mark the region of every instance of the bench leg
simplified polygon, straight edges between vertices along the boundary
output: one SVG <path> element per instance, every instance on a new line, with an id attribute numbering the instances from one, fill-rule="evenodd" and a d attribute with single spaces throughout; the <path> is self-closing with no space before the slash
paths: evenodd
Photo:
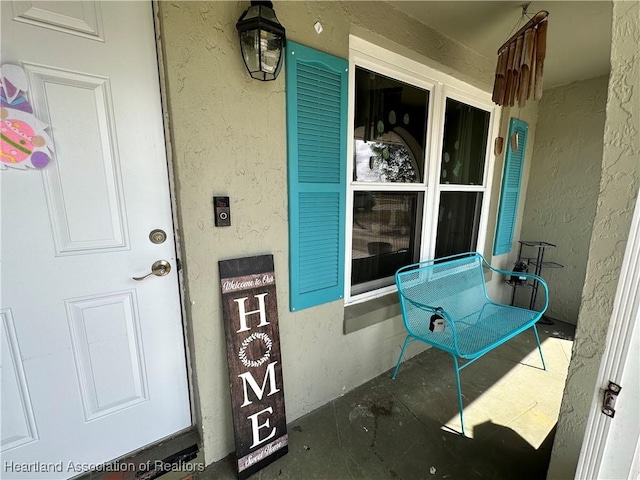
<path id="1" fill-rule="evenodd" d="M 392 375 L 392 379 L 395 380 L 396 377 L 399 370 L 400 365 L 402 361 L 406 347 L 408 344 L 410 339 L 410 335 L 407 335 L 403 344 L 396 366 Z"/>
<path id="2" fill-rule="evenodd" d="M 452 355 L 454 362 L 455 371 L 456 377 L 457 388 L 458 400 L 459 411 L 462 431 L 462 435 L 466 437 L 464 425 L 463 412 L 463 405 L 461 391 L 460 375 L 459 374 L 460 370 L 457 358 L 455 355 Z"/>
<path id="3" fill-rule="evenodd" d="M 544 369 L 546 372 L 546 367 L 542 351 L 538 333 L 537 330 L 535 323 L 532 327 L 534 332 L 538 347 L 543 367 L 543 371 Z"/>

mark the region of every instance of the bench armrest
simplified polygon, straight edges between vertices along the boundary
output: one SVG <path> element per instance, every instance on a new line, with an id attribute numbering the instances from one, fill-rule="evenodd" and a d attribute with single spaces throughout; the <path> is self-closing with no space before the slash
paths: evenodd
<path id="1" fill-rule="evenodd" d="M 544 305 L 540 312 L 544 312 L 547 310 L 549 302 L 548 298 L 549 296 L 548 291 L 548 287 L 546 281 L 541 277 L 537 275 L 531 273 L 521 272 L 517 272 L 499 269 L 490 265 L 489 263 L 485 261 L 485 266 L 491 270 L 498 273 L 502 274 L 506 276 L 512 276 L 524 277 L 528 279 L 532 279 L 542 285 L 545 295 L 544 301 Z"/>
<path id="2" fill-rule="evenodd" d="M 439 315 L 443 317 L 448 327 L 452 333 L 453 342 L 455 350 L 458 351 L 457 330 L 455 322 L 452 319 L 449 313 L 442 307 L 436 307 L 424 304 L 412 299 L 401 291 L 398 290 L 399 295 L 403 298 L 400 299 L 409 303 L 415 307 L 426 312 Z M 406 322 L 405 316 L 403 312 L 403 320 Z M 404 306 L 402 308 L 404 312 Z"/>

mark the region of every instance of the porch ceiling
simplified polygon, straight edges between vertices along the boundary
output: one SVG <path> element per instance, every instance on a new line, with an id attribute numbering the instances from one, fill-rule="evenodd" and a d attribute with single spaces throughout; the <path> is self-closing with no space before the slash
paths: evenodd
<path id="1" fill-rule="evenodd" d="M 543 9 L 549 11 L 548 44 L 544 76 L 545 88 L 552 87 L 607 74 L 610 67 L 612 1 L 533 1 L 527 10 L 531 15 Z M 516 1 L 409 1 L 396 0 L 388 2 L 423 23 L 489 58 L 494 59 L 498 49 L 510 35 L 520 17 L 524 0 Z"/>

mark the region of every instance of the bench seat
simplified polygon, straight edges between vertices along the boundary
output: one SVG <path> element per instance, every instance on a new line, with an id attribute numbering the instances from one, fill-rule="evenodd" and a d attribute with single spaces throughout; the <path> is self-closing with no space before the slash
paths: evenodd
<path id="1" fill-rule="evenodd" d="M 496 347 L 525 330 L 531 327 L 531 322 L 538 319 L 538 313 L 527 309 L 486 302 L 483 308 L 464 317 L 453 321 L 457 335 L 457 349 L 454 340 L 453 330 L 449 329 L 441 333 L 432 333 L 429 329 L 430 318 L 433 313 L 422 311 L 413 318 L 415 325 L 412 329 L 415 337 L 422 341 L 465 359 L 473 359 Z"/>

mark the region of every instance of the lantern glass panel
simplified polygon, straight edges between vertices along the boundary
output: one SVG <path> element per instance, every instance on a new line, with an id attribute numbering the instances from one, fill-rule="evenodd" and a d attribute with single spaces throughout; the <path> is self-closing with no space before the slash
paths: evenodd
<path id="1" fill-rule="evenodd" d="M 282 50 L 282 40 L 280 36 L 273 33 L 262 30 L 260 32 L 260 44 L 261 66 L 262 71 L 268 74 L 275 74 L 277 70 Z"/>
<path id="2" fill-rule="evenodd" d="M 245 63 L 249 72 L 255 72 L 260 70 L 259 53 L 260 44 L 258 35 L 259 31 L 255 30 L 251 30 L 240 33 L 241 43 L 241 49 Z"/>

